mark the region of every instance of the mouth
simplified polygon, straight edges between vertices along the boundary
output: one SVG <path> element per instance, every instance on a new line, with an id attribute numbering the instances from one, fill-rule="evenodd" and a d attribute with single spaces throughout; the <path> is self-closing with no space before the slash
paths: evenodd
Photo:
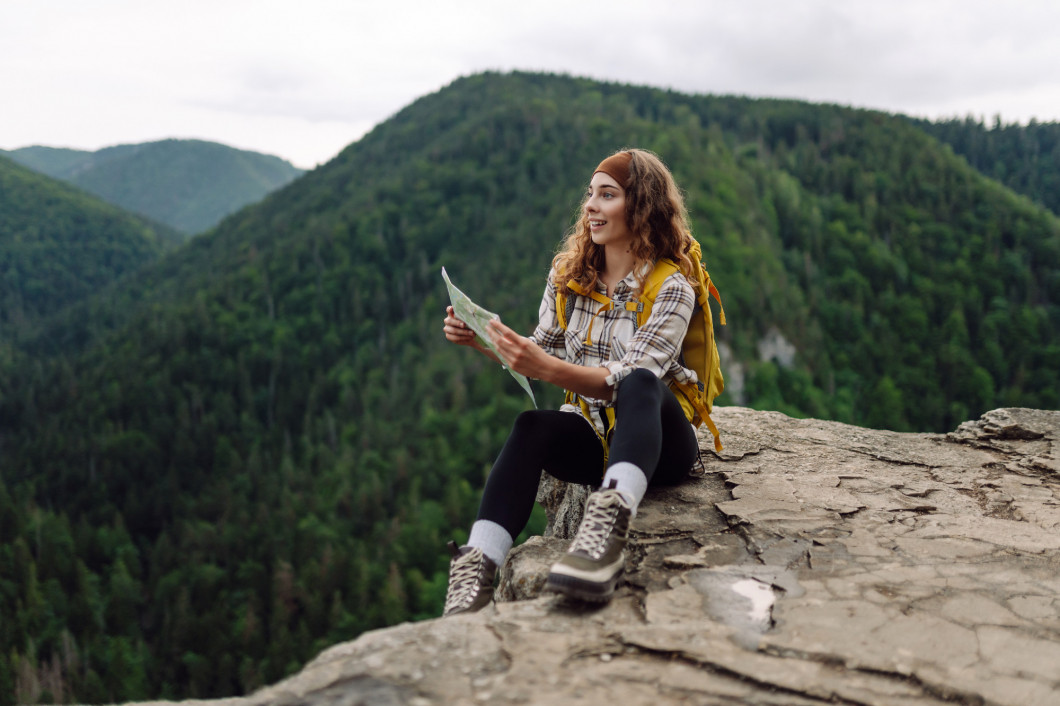
<path id="1" fill-rule="evenodd" d="M 605 220 L 589 219 L 589 225 L 591 229 L 596 229 L 601 227 L 606 224 Z"/>

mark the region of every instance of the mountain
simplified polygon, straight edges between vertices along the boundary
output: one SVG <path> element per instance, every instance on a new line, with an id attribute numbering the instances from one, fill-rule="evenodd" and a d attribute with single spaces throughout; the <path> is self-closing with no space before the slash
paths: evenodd
<path id="1" fill-rule="evenodd" d="M 0 683 L 56 675 L 69 699 L 90 702 L 246 693 L 291 672 L 325 646 L 380 626 L 438 614 L 445 587 L 444 541 L 461 535 L 474 516 L 482 480 L 526 396 L 498 366 L 445 342 L 440 331 L 446 300 L 441 265 L 465 292 L 525 332 L 533 321 L 552 252 L 576 209 L 593 165 L 617 147 L 634 144 L 660 153 L 686 191 L 694 227 L 730 320 L 719 332 L 730 389 L 721 401 L 894 430 L 942 431 L 995 406 L 1056 407 L 1060 402 L 1060 220 L 982 173 L 901 116 L 802 102 L 703 96 L 547 75 L 515 73 L 469 76 L 410 105 L 325 164 L 124 280 L 108 296 L 60 313 L 0 361 L 0 527 L 11 540 L 0 547 Z M 541 406 L 555 405 L 559 393 L 538 388 Z"/>
<path id="2" fill-rule="evenodd" d="M 299 177 L 303 172 L 281 158 L 204 141 L 171 139 L 155 142 L 114 146 L 94 152 L 36 146 L 10 151 L 7 156 L 39 172 L 67 181 L 127 210 L 144 215 L 186 234 L 196 234 L 216 225 L 221 219 Z"/>
<path id="3" fill-rule="evenodd" d="M 112 282 L 159 257 L 166 248 L 172 249 L 180 238 L 174 231 L 118 209 L 66 184 L 41 175 L 0 156 L 0 339 L 25 334 L 43 319 L 96 293 Z"/>

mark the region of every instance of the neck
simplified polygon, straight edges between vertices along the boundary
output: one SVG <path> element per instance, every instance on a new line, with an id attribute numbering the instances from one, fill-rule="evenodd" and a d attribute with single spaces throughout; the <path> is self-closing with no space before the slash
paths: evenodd
<path id="1" fill-rule="evenodd" d="M 607 288 L 608 297 L 612 294 L 616 285 L 633 270 L 635 259 L 628 244 L 616 244 L 614 245 L 605 245 L 604 254 L 605 266 L 602 275 L 602 279 Z"/>

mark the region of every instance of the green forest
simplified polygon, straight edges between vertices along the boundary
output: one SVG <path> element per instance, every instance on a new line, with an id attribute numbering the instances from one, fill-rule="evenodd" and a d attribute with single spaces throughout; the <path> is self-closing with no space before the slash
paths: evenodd
<path id="1" fill-rule="evenodd" d="M 933 121 L 915 120 L 914 124 L 947 144 L 979 171 L 1051 210 L 1060 215 L 1060 123 L 1042 123 L 1032 120 L 1026 125 L 1005 124 L 997 117 L 989 128 L 979 119 Z"/>
<path id="2" fill-rule="evenodd" d="M 43 174 L 65 181 L 125 210 L 141 215 L 185 235 L 200 233 L 217 224 L 221 219 L 297 178 L 303 172 L 281 158 L 204 141 L 169 139 L 155 142 L 119 145 L 92 152 L 39 146 L 27 147 L 0 154 Z"/>
<path id="3" fill-rule="evenodd" d="M 1018 193 L 1023 183 L 1046 183 L 1049 170 L 1009 151 L 1000 132 L 964 125 L 997 141 L 994 165 L 1036 177 L 1008 182 L 934 129 L 901 116 L 805 102 L 696 95 L 549 75 L 489 73 L 464 78 L 411 104 L 324 165 L 197 237 L 56 310 L 21 291 L 23 312 L 0 343 L 0 703 L 99 702 L 213 697 L 245 693 L 283 678 L 327 646 L 378 627 L 440 615 L 446 579 L 445 541 L 465 539 L 485 473 L 527 397 L 500 367 L 443 340 L 444 266 L 463 290 L 521 331 L 531 329 L 552 255 L 575 212 L 594 164 L 622 145 L 653 149 L 669 164 L 686 195 L 694 230 L 725 303 L 729 326 L 717 329 L 727 371 L 741 367 L 745 385 L 718 401 L 901 431 L 943 432 L 996 406 L 1060 407 L 1060 221 L 1038 193 Z M 757 344 L 774 329 L 796 348 L 795 361 L 761 360 Z M 557 404 L 558 391 L 537 389 L 540 406 Z M 2 231 L 0 249 L 30 237 Z"/>
<path id="4" fill-rule="evenodd" d="M 159 258 L 165 251 L 174 249 L 183 239 L 176 232 L 113 207 L 67 185 L 40 175 L 0 156 L 0 343 L 32 329 L 38 322 L 98 293 L 122 277 Z"/>

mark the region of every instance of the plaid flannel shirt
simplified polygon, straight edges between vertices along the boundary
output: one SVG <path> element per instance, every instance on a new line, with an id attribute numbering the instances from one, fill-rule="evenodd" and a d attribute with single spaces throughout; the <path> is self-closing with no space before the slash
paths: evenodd
<path id="1" fill-rule="evenodd" d="M 551 272 L 539 310 L 539 323 L 531 337 L 547 353 L 568 362 L 589 367 L 606 367 L 611 374 L 605 380 L 616 391 L 621 380 L 637 368 L 646 368 L 664 381 L 695 382 L 697 378 L 695 372 L 684 367 L 679 362 L 682 345 L 694 307 L 695 297 L 692 287 L 681 273 L 672 274 L 662 284 L 647 321 L 640 328 L 636 328 L 636 313 L 623 309 L 623 304 L 633 299 L 636 277 L 631 273 L 617 284 L 611 298 L 615 303 L 614 309 L 597 314 L 602 305 L 590 298 L 570 292 L 573 304 L 566 331 L 559 325 L 556 312 L 556 290 Z M 607 400 L 581 397 L 594 409 L 613 405 L 613 397 Z M 593 423 L 601 434 L 605 432 L 597 414 L 593 414 Z M 581 414 L 581 410 L 571 404 L 561 408 Z M 598 281 L 597 291 L 606 295 L 606 286 Z M 645 275 L 651 270 L 649 263 Z"/>

